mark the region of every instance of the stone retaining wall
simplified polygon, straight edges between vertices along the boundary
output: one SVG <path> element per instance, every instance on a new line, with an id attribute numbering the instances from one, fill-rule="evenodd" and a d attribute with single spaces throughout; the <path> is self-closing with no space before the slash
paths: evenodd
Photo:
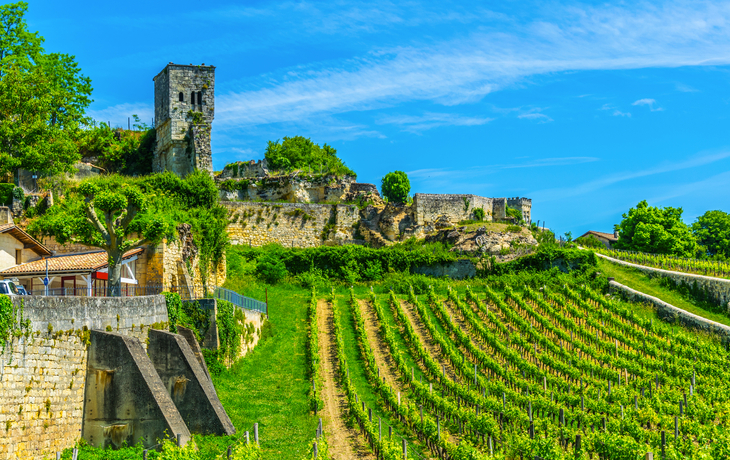
<path id="1" fill-rule="evenodd" d="M 122 334 L 139 338 L 144 346 L 150 325 L 166 326 L 168 320 L 165 299 L 161 296 L 118 298 L 50 297 L 31 296 L 13 299 L 19 317 L 22 304 L 22 318 L 30 321 L 29 333 L 12 339 L 0 357 L 0 459 L 43 459 L 55 456 L 55 452 L 71 446 L 80 438 L 83 418 L 84 394 L 89 332 L 83 329 L 111 329 Z"/>
<path id="2" fill-rule="evenodd" d="M 676 307 L 650 295 L 637 291 L 617 282 L 613 280 L 609 282 L 609 288 L 613 291 L 619 291 L 630 300 L 650 303 L 655 307 L 660 318 L 665 321 L 670 322 L 678 322 L 687 327 L 726 336 L 730 336 L 730 327 L 691 313 Z"/>
<path id="3" fill-rule="evenodd" d="M 614 263 L 639 270 L 651 276 L 657 276 L 669 278 L 678 285 L 686 285 L 691 286 L 696 283 L 702 289 L 719 305 L 724 306 L 730 313 L 730 280 L 700 275 L 684 273 L 645 266 L 623 261 L 606 256 L 602 254 L 596 253 L 597 256 Z"/>

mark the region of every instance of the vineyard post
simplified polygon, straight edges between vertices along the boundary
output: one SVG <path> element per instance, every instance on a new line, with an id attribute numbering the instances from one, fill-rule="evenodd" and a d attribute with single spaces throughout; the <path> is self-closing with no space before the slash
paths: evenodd
<path id="1" fill-rule="evenodd" d="M 379 429 L 379 442 L 382 442 L 382 420 L 380 416 L 379 419 L 378 425 Z"/>
<path id="2" fill-rule="evenodd" d="M 675 441 L 678 437 L 678 418 L 676 415 L 674 418 L 674 433 Z"/>
<path id="3" fill-rule="evenodd" d="M 227 448 L 227 460 L 230 460 L 232 455 L 232 445 L 229 445 Z M 145 460 L 146 460 L 146 456 L 145 455 Z"/>
<path id="4" fill-rule="evenodd" d="M 246 443 L 247 447 L 250 443 L 249 432 L 247 431 L 245 433 Z"/>
<path id="5" fill-rule="evenodd" d="M 313 444 L 313 450 L 314 458 L 315 460 L 318 456 L 318 448 L 316 440 Z"/>
<path id="6" fill-rule="evenodd" d="M 664 430 L 662 430 L 661 433 L 661 443 L 662 455 L 662 459 L 666 458 L 665 457 L 666 436 Z"/>
<path id="7" fill-rule="evenodd" d="M 489 439 L 489 450 L 490 456 L 493 456 L 493 450 L 492 437 L 490 434 Z"/>
<path id="8" fill-rule="evenodd" d="M 389 439 L 392 440 L 392 426 L 389 426 Z"/>
<path id="9" fill-rule="evenodd" d="M 369 422 L 372 423 L 372 408 L 368 408 L 368 414 Z"/>
<path id="10" fill-rule="evenodd" d="M 402 440 L 403 452 L 403 458 L 406 459 L 407 459 L 407 443 L 405 439 Z"/>
<path id="11" fill-rule="evenodd" d="M 259 445 L 259 425 L 257 421 L 254 425 L 254 439 L 257 445 Z M 320 419 L 320 428 L 321 426 L 321 417 Z"/>

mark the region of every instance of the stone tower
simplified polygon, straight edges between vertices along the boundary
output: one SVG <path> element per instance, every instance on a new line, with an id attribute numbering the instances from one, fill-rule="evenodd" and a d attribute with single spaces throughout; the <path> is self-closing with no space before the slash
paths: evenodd
<path id="1" fill-rule="evenodd" d="M 214 118 L 214 99 L 215 67 L 202 65 L 181 65 L 170 63 L 154 78 L 155 88 L 155 125 L 157 140 L 157 145 L 153 161 L 153 172 L 171 171 L 180 176 L 184 176 L 197 169 L 206 170 L 212 174 L 212 154 L 210 145 L 211 125 Z"/>

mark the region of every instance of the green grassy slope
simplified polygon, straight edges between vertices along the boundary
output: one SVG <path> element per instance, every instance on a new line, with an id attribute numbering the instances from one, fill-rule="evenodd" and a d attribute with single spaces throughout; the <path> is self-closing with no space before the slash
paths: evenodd
<path id="1" fill-rule="evenodd" d="M 708 305 L 704 305 L 667 288 L 662 286 L 659 278 L 652 278 L 638 270 L 612 263 L 604 259 L 598 258 L 598 265 L 599 271 L 609 277 L 613 277 L 618 282 L 638 291 L 658 298 L 672 305 L 697 315 L 726 325 L 730 325 L 730 318 L 723 314 L 714 312 L 708 309 Z"/>
<path id="2" fill-rule="evenodd" d="M 254 423 L 259 422 L 263 456 L 267 459 L 288 459 L 299 458 L 304 454 L 317 426 L 317 420 L 308 409 L 307 400 L 308 381 L 306 374 L 305 348 L 306 334 L 306 312 L 308 293 L 305 289 L 282 285 L 269 291 L 271 335 L 260 342 L 251 354 L 237 363 L 231 370 L 213 378 L 218 395 L 238 432 L 251 431 Z M 235 280 L 227 285 L 246 296 L 264 300 L 264 287 L 254 284 L 244 284 Z"/>

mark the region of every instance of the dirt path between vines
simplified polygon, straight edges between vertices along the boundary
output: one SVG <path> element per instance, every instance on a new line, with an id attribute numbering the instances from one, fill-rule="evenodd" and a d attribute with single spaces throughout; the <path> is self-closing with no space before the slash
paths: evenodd
<path id="1" fill-rule="evenodd" d="M 429 332 L 421 320 L 414 306 L 405 301 L 401 301 L 401 305 L 410 323 L 412 324 L 417 335 L 433 359 L 437 361 L 444 368 L 449 379 L 453 381 L 457 380 L 454 372 L 449 360 L 443 356 L 437 343 L 432 338 Z"/>
<path id="2" fill-rule="evenodd" d="M 396 376 L 398 371 L 387 344 L 380 334 L 380 330 L 376 314 L 373 307 L 369 302 L 362 300 L 358 300 L 364 318 L 366 334 L 372 350 L 377 365 L 380 370 L 380 374 L 381 378 L 385 378 L 385 382 L 397 391 L 404 392 L 402 387 Z"/>
<path id="3" fill-rule="evenodd" d="M 336 377 L 339 373 L 336 344 L 334 332 L 334 319 L 332 305 L 324 300 L 319 300 L 317 306 L 318 338 L 323 379 L 322 397 L 324 404 L 323 418 L 324 430 L 329 446 L 329 453 L 332 460 L 366 459 L 371 460 L 375 458 L 356 430 L 348 428 L 346 424 L 347 398 L 336 381 Z"/>

